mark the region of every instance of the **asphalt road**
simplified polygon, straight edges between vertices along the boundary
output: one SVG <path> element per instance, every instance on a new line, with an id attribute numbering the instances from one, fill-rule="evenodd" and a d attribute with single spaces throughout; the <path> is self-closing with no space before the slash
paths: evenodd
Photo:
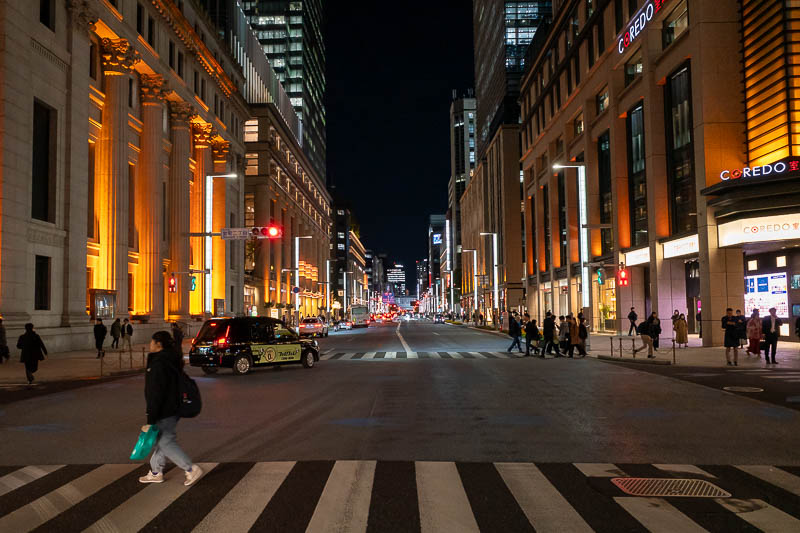
<path id="1" fill-rule="evenodd" d="M 95 530 L 210 531 L 333 531 L 545 531 L 558 529 L 573 531 L 688 531 L 698 524 L 709 531 L 800 530 L 800 414 L 797 410 L 729 393 L 654 369 L 579 359 L 429 357 L 423 358 L 322 359 L 312 370 L 298 366 L 258 369 L 243 377 L 224 371 L 210 377 L 190 368 L 203 393 L 204 413 L 179 423 L 179 443 L 210 472 L 192 490 L 183 489 L 181 472 L 169 471 L 166 484 L 143 486 L 135 480 L 146 468 L 126 464 L 144 417 L 143 377 L 136 376 L 12 402 L 0 407 L 0 531 L 73 531 L 93 526 Z M 504 353 L 508 339 L 459 327 L 412 322 L 337 333 L 320 341 L 324 353 Z M 730 499 L 642 498 L 627 496 L 610 482 L 617 475 L 708 479 L 732 494 Z M 728 465 L 779 465 L 746 470 Z"/>

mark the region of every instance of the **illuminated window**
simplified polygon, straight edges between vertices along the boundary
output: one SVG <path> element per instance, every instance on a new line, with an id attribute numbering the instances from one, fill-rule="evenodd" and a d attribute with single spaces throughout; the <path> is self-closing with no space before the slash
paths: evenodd
<path id="1" fill-rule="evenodd" d="M 259 128 L 257 119 L 250 119 L 245 122 L 244 129 L 244 142 L 258 142 L 258 130 Z"/>
<path id="2" fill-rule="evenodd" d="M 776 267 L 786 267 L 786 256 L 778 256 L 776 259 Z"/>
<path id="3" fill-rule="evenodd" d="M 584 129 L 584 121 L 582 113 L 577 116 L 573 122 L 573 133 L 575 137 L 576 137 L 583 133 Z"/>
<path id="4" fill-rule="evenodd" d="M 627 86 L 639 77 L 640 77 L 643 71 L 641 49 L 625 64 L 625 85 Z"/>
<path id="5" fill-rule="evenodd" d="M 754 271 L 758 269 L 758 261 L 756 260 L 749 260 L 747 264 L 748 270 L 749 271 Z"/>
<path id="6" fill-rule="evenodd" d="M 605 87 L 596 97 L 597 115 L 599 115 L 605 111 L 609 106 L 609 96 L 608 87 Z"/>
<path id="7" fill-rule="evenodd" d="M 246 175 L 258 175 L 258 153 L 248 153 L 245 155 L 246 159 Z"/>
<path id="8" fill-rule="evenodd" d="M 344 243 L 340 243 L 337 245 L 337 249 L 340 250 L 345 250 L 345 245 Z"/>

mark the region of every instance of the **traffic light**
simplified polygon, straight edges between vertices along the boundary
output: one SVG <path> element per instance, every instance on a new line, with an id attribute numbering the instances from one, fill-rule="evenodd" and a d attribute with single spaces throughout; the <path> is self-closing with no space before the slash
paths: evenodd
<path id="1" fill-rule="evenodd" d="M 195 291 L 196 289 L 196 276 L 190 276 L 190 291 Z"/>
<path id="2" fill-rule="evenodd" d="M 619 286 L 626 287 L 629 285 L 629 276 L 627 271 L 625 268 L 621 268 L 618 272 L 618 280 Z"/>
<path id="3" fill-rule="evenodd" d="M 597 281 L 598 285 L 604 285 L 605 281 L 605 270 L 602 268 L 598 268 L 596 272 L 597 276 Z"/>
<path id="4" fill-rule="evenodd" d="M 283 228 L 280 226 L 275 224 L 271 224 L 267 226 L 257 227 L 253 227 L 251 231 L 253 238 L 262 239 L 277 239 L 283 237 Z"/>
<path id="5" fill-rule="evenodd" d="M 168 292 L 172 293 L 176 293 L 177 291 L 177 281 L 175 276 L 171 275 L 169 279 Z"/>

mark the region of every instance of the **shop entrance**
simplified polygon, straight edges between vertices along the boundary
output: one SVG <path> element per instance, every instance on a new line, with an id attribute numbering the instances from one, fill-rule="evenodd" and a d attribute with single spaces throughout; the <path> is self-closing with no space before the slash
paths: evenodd
<path id="1" fill-rule="evenodd" d="M 697 319 L 697 315 L 700 311 L 701 307 L 700 298 L 700 273 L 699 262 L 696 260 L 692 260 L 685 263 L 686 306 L 688 313 L 687 319 L 688 329 L 690 333 L 699 333 L 699 323 Z"/>

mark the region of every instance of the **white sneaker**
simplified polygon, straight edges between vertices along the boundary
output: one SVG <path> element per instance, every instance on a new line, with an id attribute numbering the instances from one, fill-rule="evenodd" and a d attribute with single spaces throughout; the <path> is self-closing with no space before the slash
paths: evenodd
<path id="1" fill-rule="evenodd" d="M 203 476 L 204 472 L 197 464 L 193 464 L 190 471 L 185 472 L 186 479 L 184 483 L 185 486 L 190 486 L 193 484 Z"/>
<path id="2" fill-rule="evenodd" d="M 154 474 L 152 471 L 149 471 L 147 475 L 139 478 L 139 483 L 161 483 L 164 481 L 163 477 L 163 473 Z"/>

